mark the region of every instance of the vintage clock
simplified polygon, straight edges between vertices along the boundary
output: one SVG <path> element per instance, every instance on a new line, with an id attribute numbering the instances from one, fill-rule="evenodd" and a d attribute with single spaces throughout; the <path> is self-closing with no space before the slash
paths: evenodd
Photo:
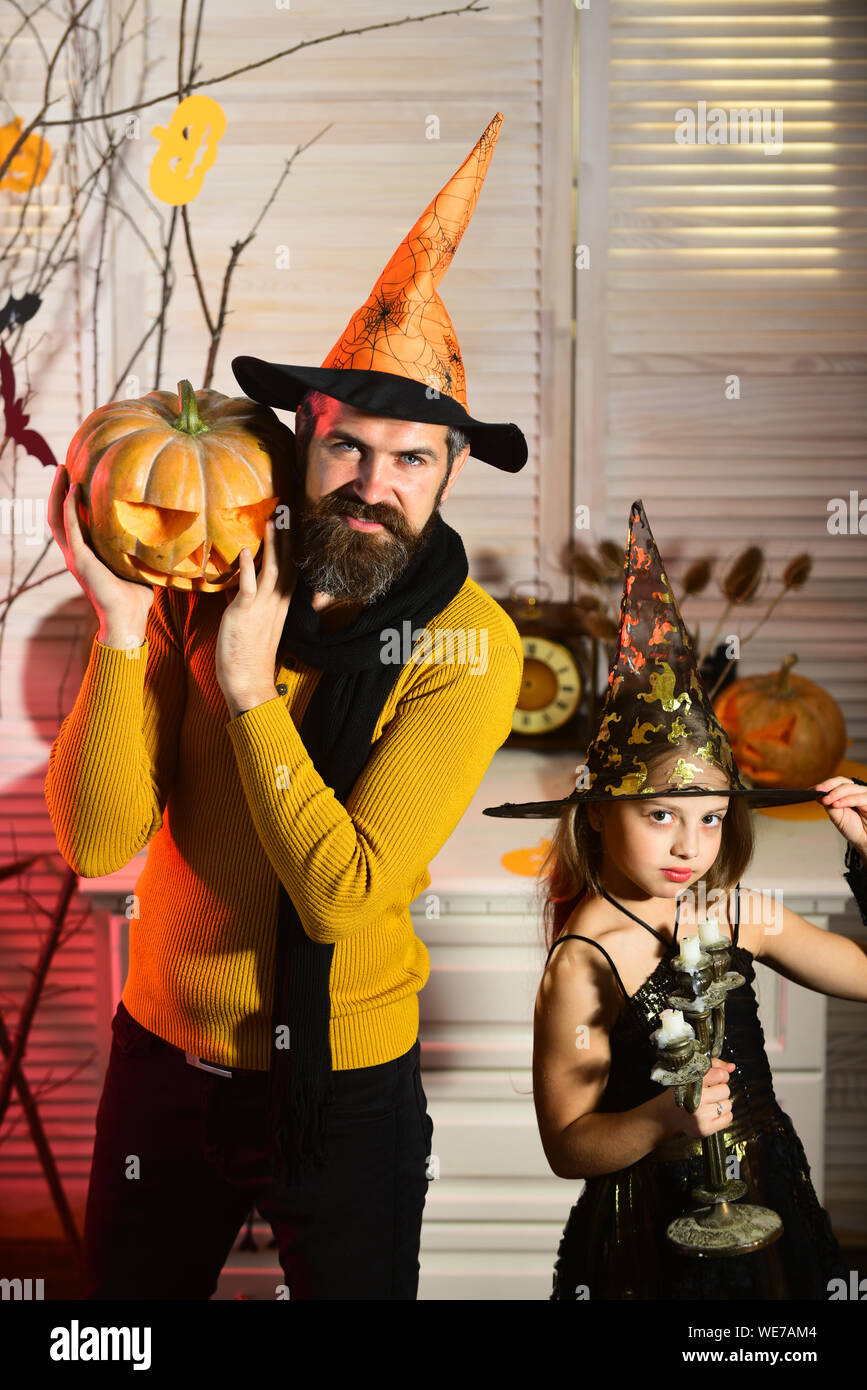
<path id="1" fill-rule="evenodd" d="M 586 743 L 589 725 L 588 710 L 588 672 L 592 667 L 590 645 L 581 631 L 580 611 L 576 604 L 557 602 L 534 595 L 522 598 L 515 595 L 516 584 L 509 599 L 498 600 L 514 622 L 521 637 L 524 657 L 523 677 L 520 695 L 513 716 L 512 731 L 504 746 L 562 749 L 579 749 Z"/>

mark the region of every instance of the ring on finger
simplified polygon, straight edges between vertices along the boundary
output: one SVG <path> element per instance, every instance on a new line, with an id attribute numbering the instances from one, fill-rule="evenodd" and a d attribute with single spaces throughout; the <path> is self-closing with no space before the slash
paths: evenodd
<path id="1" fill-rule="evenodd" d="M 721 1101 L 716 1102 L 717 1117 L 721 1116 L 723 1112 L 723 1105 Z"/>

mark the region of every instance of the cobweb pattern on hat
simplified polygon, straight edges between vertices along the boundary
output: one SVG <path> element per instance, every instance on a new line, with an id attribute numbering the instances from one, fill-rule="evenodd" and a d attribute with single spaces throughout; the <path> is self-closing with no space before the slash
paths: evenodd
<path id="1" fill-rule="evenodd" d="M 393 254 L 364 305 L 359 308 L 323 362 L 321 367 L 383 371 L 407 377 L 456 400 L 467 410 L 465 373 L 456 333 L 436 287 L 449 266 L 475 208 L 503 120 L 498 111 L 467 158 L 431 202 Z"/>
<path id="2" fill-rule="evenodd" d="M 684 790 L 700 781 L 700 762 L 723 768 L 735 789 L 743 789 L 727 735 L 715 715 L 700 678 L 694 648 L 670 586 L 640 499 L 632 505 L 625 563 L 626 575 L 621 603 L 617 652 L 610 670 L 599 728 L 587 752 L 586 789 L 611 795 L 658 795 Z M 642 751 L 650 736 L 664 735 L 674 751 L 689 744 L 690 759 L 678 758 L 668 781 L 652 785 Z M 704 727 L 699 739 L 685 727 L 684 717 L 690 714 Z"/>

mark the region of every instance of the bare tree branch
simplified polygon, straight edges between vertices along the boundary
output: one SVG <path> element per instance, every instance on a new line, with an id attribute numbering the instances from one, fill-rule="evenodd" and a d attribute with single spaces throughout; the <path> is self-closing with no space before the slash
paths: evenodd
<path id="1" fill-rule="evenodd" d="M 303 145 L 299 146 L 286 161 L 284 168 L 275 186 L 248 234 L 244 239 L 233 244 L 228 265 L 224 274 L 219 311 L 216 324 L 211 330 L 211 341 L 207 358 L 203 383 L 203 388 L 208 389 L 211 382 L 222 335 L 228 310 L 228 297 L 231 279 L 242 252 L 254 237 L 258 228 L 290 171 L 295 159 L 326 133 L 334 123 L 330 123 Z M 199 280 L 194 266 L 194 272 Z"/>
<path id="2" fill-rule="evenodd" d="M 449 16 L 467 13 L 480 13 L 490 8 L 476 0 L 465 5 L 416 16 L 407 16 L 402 19 L 384 21 L 350 29 L 344 29 L 311 39 L 303 40 L 292 46 L 277 53 L 216 76 L 202 78 L 189 84 L 188 91 L 205 86 L 212 87 L 248 71 L 254 70 L 310 47 L 342 38 Z M 170 91 L 140 103 L 117 109 L 105 115 L 106 120 L 120 115 L 137 112 L 150 106 L 172 100 L 177 93 Z M 41 122 L 44 127 L 80 123 L 66 118 Z M 100 116 L 81 117 L 80 121 L 99 120 Z M 40 122 L 37 117 L 29 129 Z M 5 166 L 0 166 L 1 178 Z"/>
<path id="3" fill-rule="evenodd" d="M 49 0 L 42 0 L 35 10 L 25 13 L 18 0 L 7 0 L 22 16 L 21 22 L 17 28 L 12 31 L 0 52 L 0 63 L 2 63 L 13 42 L 25 28 L 31 28 L 36 42 L 39 47 L 46 65 L 49 61 L 46 49 L 40 35 L 33 22 L 36 16 L 43 9 L 47 7 Z"/>

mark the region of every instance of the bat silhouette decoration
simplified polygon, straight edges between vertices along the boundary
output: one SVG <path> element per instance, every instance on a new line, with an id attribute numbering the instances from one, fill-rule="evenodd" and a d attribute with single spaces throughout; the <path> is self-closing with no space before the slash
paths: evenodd
<path id="1" fill-rule="evenodd" d="M 38 294 L 30 292 L 18 298 L 10 294 L 5 304 L 0 311 L 0 332 L 26 322 L 33 317 L 40 306 L 42 301 Z"/>
<path id="2" fill-rule="evenodd" d="M 23 411 L 23 400 L 15 398 L 16 388 L 13 364 L 4 344 L 0 342 L 0 388 L 5 414 L 4 438 L 12 439 L 47 467 L 57 467 L 57 461 L 47 441 L 35 430 L 26 428 L 31 417 Z"/>

